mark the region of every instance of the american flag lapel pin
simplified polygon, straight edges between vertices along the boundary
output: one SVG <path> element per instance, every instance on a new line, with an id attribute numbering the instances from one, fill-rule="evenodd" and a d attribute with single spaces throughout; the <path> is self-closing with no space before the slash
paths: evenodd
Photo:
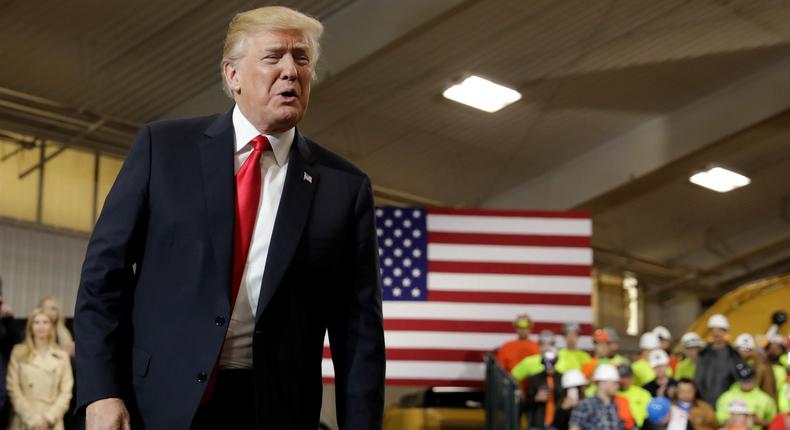
<path id="1" fill-rule="evenodd" d="M 311 175 L 306 172 L 304 172 L 303 176 L 303 180 L 311 184 L 313 183 L 313 179 Z"/>

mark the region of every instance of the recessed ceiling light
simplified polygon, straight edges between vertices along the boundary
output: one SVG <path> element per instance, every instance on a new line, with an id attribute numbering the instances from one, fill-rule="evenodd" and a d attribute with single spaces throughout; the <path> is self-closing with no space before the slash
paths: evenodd
<path id="1" fill-rule="evenodd" d="M 748 185 L 751 181 L 748 177 L 721 167 L 714 167 L 704 171 L 698 172 L 690 177 L 690 182 L 709 189 L 722 193 L 728 192 L 741 187 Z"/>
<path id="2" fill-rule="evenodd" d="M 521 99 L 522 95 L 517 91 L 482 78 L 477 76 L 470 76 L 459 84 L 454 85 L 443 92 L 444 97 L 469 106 L 488 112 L 495 112 L 516 101 Z"/>

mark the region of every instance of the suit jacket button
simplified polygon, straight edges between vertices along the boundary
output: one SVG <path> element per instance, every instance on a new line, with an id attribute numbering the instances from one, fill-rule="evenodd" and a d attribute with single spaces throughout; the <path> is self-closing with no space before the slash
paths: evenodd
<path id="1" fill-rule="evenodd" d="M 200 383 L 205 383 L 207 379 L 207 374 L 204 372 L 199 372 L 197 375 L 197 382 Z"/>
<path id="2" fill-rule="evenodd" d="M 224 317 L 221 316 L 217 316 L 215 320 L 215 325 L 218 327 L 220 327 L 224 325 L 226 321 Z"/>

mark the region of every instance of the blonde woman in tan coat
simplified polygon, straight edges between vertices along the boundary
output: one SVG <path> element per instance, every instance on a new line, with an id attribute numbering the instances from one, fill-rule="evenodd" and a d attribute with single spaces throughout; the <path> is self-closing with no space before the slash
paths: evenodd
<path id="1" fill-rule="evenodd" d="M 59 348 L 55 342 L 55 323 L 51 316 L 41 308 L 36 308 L 31 314 L 27 322 L 25 341 L 13 348 L 9 364 L 6 385 L 14 411 L 9 430 L 63 430 L 63 417 L 68 409 L 72 395 L 73 379 L 69 356 L 66 352 Z"/>

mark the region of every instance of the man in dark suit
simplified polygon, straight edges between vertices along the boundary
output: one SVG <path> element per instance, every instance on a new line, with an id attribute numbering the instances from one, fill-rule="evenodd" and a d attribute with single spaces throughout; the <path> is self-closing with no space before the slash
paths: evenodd
<path id="1" fill-rule="evenodd" d="M 209 117 L 151 123 L 141 130 L 108 197 L 87 249 L 75 313 L 78 407 L 86 409 L 88 430 L 139 428 L 154 429 L 223 428 L 314 429 L 318 427 L 322 393 L 322 361 L 325 332 L 329 334 L 335 376 L 338 423 L 342 429 L 372 430 L 381 428 L 385 358 L 377 250 L 371 184 L 364 171 L 306 138 L 295 129 L 307 106 L 322 27 L 318 21 L 284 7 L 266 7 L 238 14 L 229 25 L 221 66 L 226 90 L 237 103 L 232 111 Z"/>

